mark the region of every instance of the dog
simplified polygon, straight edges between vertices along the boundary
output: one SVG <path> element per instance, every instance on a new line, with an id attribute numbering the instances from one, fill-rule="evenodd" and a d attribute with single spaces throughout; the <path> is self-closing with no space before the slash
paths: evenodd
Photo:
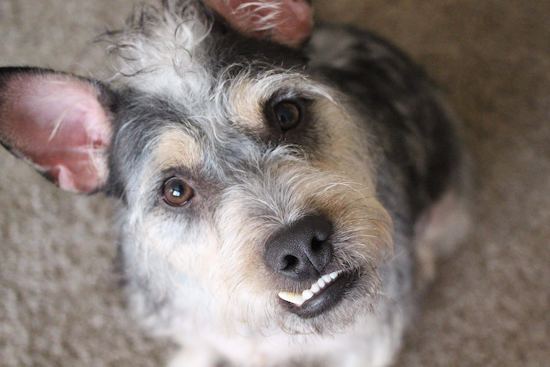
<path id="1" fill-rule="evenodd" d="M 137 10 L 123 30 L 105 33 L 109 52 L 116 61 L 116 76 L 104 82 L 52 70 L 30 67 L 0 67 L 0 140 L 3 146 L 62 189 L 83 194 L 104 193 L 121 202 L 118 268 L 122 272 L 130 310 L 152 334 L 170 337 L 182 347 L 169 365 L 199 367 L 224 366 L 265 367 L 294 366 L 389 366 L 398 351 L 405 331 L 416 313 L 427 285 L 433 277 L 435 258 L 449 253 L 468 231 L 468 164 L 460 137 L 460 125 L 436 87 L 408 57 L 386 41 L 370 33 L 345 26 L 321 25 L 313 28 L 311 3 L 305 0 L 254 1 L 238 0 L 169 0 Z"/>

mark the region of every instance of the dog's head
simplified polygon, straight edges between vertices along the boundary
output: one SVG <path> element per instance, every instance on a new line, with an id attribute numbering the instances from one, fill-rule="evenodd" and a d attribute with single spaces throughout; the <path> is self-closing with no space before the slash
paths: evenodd
<path id="1" fill-rule="evenodd" d="M 123 236 L 126 271 L 150 291 L 151 297 L 184 297 L 190 305 L 185 308 L 198 319 L 227 324 L 234 322 L 256 331 L 275 326 L 291 333 L 324 332 L 343 327 L 372 306 L 378 287 L 377 266 L 390 247 L 390 220 L 376 196 L 368 139 L 342 96 L 312 75 L 300 45 L 310 32 L 310 9 L 306 1 L 254 2 L 247 1 L 211 2 L 216 14 L 196 1 L 182 1 L 140 11 L 124 31 L 110 33 L 111 50 L 118 58 L 117 76 L 108 84 L 48 70 L 29 68 L 3 68 L 0 72 L 0 142 L 64 190 L 82 193 L 104 192 L 120 197 L 124 207 Z M 304 32 L 287 32 L 293 25 Z M 280 17 L 288 11 L 297 17 Z"/>

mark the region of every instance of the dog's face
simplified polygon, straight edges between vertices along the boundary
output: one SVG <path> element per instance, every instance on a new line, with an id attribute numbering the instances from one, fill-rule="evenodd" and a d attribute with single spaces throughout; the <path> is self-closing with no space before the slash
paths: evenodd
<path id="1" fill-rule="evenodd" d="M 62 188 L 80 192 L 103 190 L 121 197 L 124 209 L 122 234 L 126 272 L 136 277 L 152 298 L 186 297 L 194 318 L 256 331 L 277 327 L 291 333 L 327 332 L 341 328 L 372 307 L 378 287 L 377 265 L 390 246 L 388 216 L 376 198 L 367 137 L 340 95 L 311 76 L 300 51 L 266 41 L 243 37 L 207 15 L 202 7 L 191 2 L 170 9 L 146 12 L 134 25 L 133 31 L 114 35 L 113 48 L 119 58 L 119 76 L 113 88 L 57 73 L 23 69 L 4 69 L 1 80 L 0 138 L 14 153 L 27 159 Z"/>

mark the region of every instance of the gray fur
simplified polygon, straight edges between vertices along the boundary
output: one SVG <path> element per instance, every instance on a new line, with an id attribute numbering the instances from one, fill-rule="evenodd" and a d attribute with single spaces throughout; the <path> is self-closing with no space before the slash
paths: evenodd
<path id="1" fill-rule="evenodd" d="M 120 64 L 112 84 L 113 138 L 109 155 L 110 176 L 105 191 L 124 200 L 121 215 L 120 265 L 132 310 L 153 333 L 169 336 L 183 345 L 182 355 L 173 365 L 210 366 L 221 361 L 236 366 L 273 367 L 294 364 L 327 366 L 387 366 L 397 351 L 405 329 L 415 311 L 420 293 L 417 248 L 422 239 L 417 223 L 449 193 L 461 194 L 462 158 L 456 124 L 423 72 L 397 49 L 370 33 L 335 26 L 319 26 L 306 50 L 292 50 L 270 42 L 250 39 L 235 33 L 195 1 L 165 2 L 162 9 L 148 8 L 133 17 L 127 29 L 107 34 Z M 361 276 L 337 307 L 308 321 L 290 313 L 277 304 L 277 290 L 298 290 L 308 286 L 275 277 L 261 263 L 264 243 L 274 232 L 311 213 L 324 213 L 335 223 L 335 259 L 328 270 L 355 269 Z M 296 132 L 276 133 L 263 111 L 272 98 L 280 94 L 308 98 L 307 123 Z M 196 189 L 195 199 L 185 208 L 168 208 L 159 197 L 161 184 L 174 174 L 185 178 Z M 188 142 L 180 146 L 177 139 Z"/>

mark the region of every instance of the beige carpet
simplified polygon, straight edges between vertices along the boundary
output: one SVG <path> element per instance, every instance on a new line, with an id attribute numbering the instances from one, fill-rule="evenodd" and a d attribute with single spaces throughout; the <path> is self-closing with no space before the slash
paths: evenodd
<path id="1" fill-rule="evenodd" d="M 550 84 L 550 2 L 542 0 L 391 0 L 318 0 L 318 16 L 323 19 L 350 22 L 376 30 L 410 52 L 444 87 L 467 126 L 467 140 L 478 169 L 475 231 L 456 256 L 441 265 L 440 276 L 427 300 L 424 314 L 415 325 L 397 365 L 401 366 L 547 366 L 550 360 Z M 163 347 L 145 338 L 125 313 L 112 271 L 116 234 L 111 227 L 113 205 L 101 197 L 78 197 L 58 191 L 27 167 L 0 150 L 0 366 L 158 366 L 163 357 Z M 90 50 L 87 41 L 106 27 L 118 25 L 131 7 L 131 0 L 0 0 L 0 65 L 30 64 L 89 74 L 102 68 L 99 49 Z"/>

